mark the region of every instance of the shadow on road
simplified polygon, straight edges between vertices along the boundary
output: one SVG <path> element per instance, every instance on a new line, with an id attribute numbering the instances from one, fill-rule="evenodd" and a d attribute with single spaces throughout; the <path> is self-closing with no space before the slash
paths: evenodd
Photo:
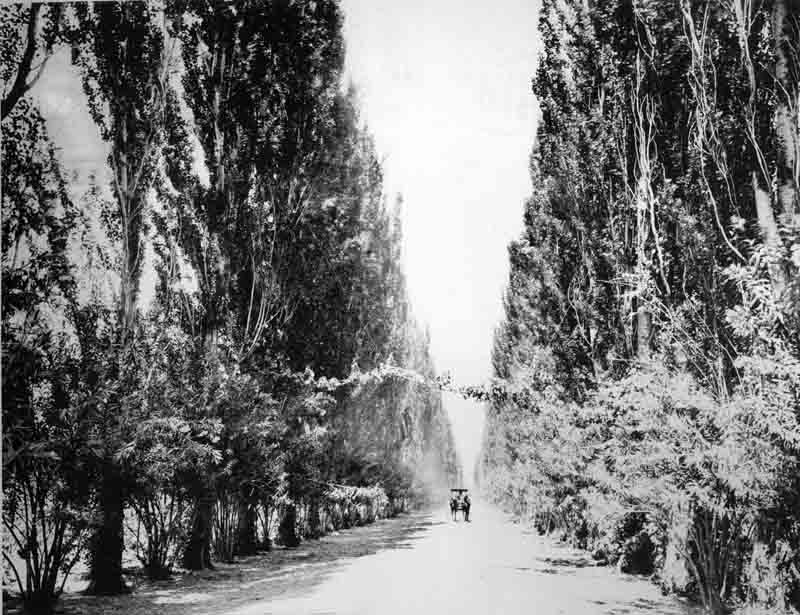
<path id="1" fill-rule="evenodd" d="M 595 582 L 608 583 L 613 579 L 614 584 L 638 584 L 647 577 L 616 572 L 611 568 L 598 566 L 596 562 L 581 552 L 562 545 L 551 544 L 552 549 L 564 552 L 556 556 L 536 556 L 534 561 L 543 565 L 519 570 L 529 570 L 533 573 L 575 577 L 576 581 L 584 584 Z M 691 604 L 686 600 L 673 596 L 669 598 L 659 599 L 641 598 L 594 599 L 587 601 L 598 608 L 592 612 L 598 615 L 629 615 L 651 613 L 659 615 L 702 615 L 702 607 Z"/>
<path id="2" fill-rule="evenodd" d="M 641 598 L 628 601 L 592 601 L 592 603 L 599 606 L 598 614 L 607 615 L 631 615 L 635 614 L 656 612 L 660 614 L 665 612 L 665 607 L 664 603 L 648 599 Z M 676 615 L 688 613 L 695 613 L 699 615 L 703 612 L 700 607 L 694 608 L 687 604 L 682 604 L 680 608 L 676 607 L 674 611 Z"/>
<path id="3" fill-rule="evenodd" d="M 309 540 L 296 549 L 277 548 L 271 552 L 242 558 L 234 564 L 218 564 L 215 570 L 197 573 L 179 572 L 167 581 L 152 582 L 139 578 L 128 579 L 134 586 L 134 592 L 128 596 L 92 597 L 74 593 L 65 595 L 61 602 L 62 612 L 69 614 L 95 615 L 117 613 L 140 615 L 156 613 L 160 615 L 218 615 L 255 601 L 288 598 L 306 593 L 346 567 L 353 560 L 387 550 L 414 548 L 416 542 L 443 521 L 435 521 L 431 512 L 417 512 L 365 526 L 337 532 L 317 540 Z"/>
<path id="4" fill-rule="evenodd" d="M 538 560 L 548 565 L 557 567 L 580 568 L 597 565 L 593 561 L 585 557 L 565 558 L 560 558 L 542 557 Z"/>

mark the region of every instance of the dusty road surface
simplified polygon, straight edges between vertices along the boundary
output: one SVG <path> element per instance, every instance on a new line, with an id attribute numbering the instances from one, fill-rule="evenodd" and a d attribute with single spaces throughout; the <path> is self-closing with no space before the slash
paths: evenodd
<path id="1" fill-rule="evenodd" d="M 560 615 L 686 615 L 695 612 L 674 598 L 662 597 L 657 588 L 645 579 L 618 574 L 612 569 L 593 566 L 585 554 L 554 545 L 493 509 L 479 503 L 473 504 L 472 523 L 451 522 L 447 510 L 406 515 L 304 543 L 294 551 L 281 549 L 199 574 L 176 574 L 172 580 L 157 583 L 139 582 L 131 595 L 107 598 L 69 593 L 60 604 L 67 614 L 188 615 L 446 615 L 451 613 L 461 615 Z"/>
<path id="2" fill-rule="evenodd" d="M 420 524 L 411 527 L 406 539 L 368 556 L 343 561 L 314 587 L 307 588 L 303 595 L 287 595 L 261 601 L 233 611 L 237 615 L 322 614 L 439 615 L 451 613 L 462 615 L 500 614 L 553 615 L 615 615 L 645 613 L 656 615 L 684 615 L 693 611 L 675 599 L 662 597 L 657 588 L 644 579 L 618 574 L 613 569 L 593 567 L 584 554 L 555 546 L 520 525 L 511 523 L 498 511 L 478 504 L 473 510 L 471 523 L 451 522 L 447 511 L 419 516 Z"/>

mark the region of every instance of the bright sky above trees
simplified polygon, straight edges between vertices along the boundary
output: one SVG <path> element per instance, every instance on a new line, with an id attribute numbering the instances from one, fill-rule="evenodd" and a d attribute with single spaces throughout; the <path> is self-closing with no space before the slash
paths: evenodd
<path id="1" fill-rule="evenodd" d="M 535 132 L 536 103 L 530 89 L 538 43 L 536 25 L 538 2 L 515 0 L 488 3 L 474 0 L 412 0 L 400 3 L 389 0 L 343 0 L 348 69 L 360 92 L 364 117 L 376 138 L 379 152 L 386 157 L 387 192 L 401 192 L 404 198 L 405 261 L 409 287 L 416 315 L 430 326 L 431 344 L 438 371 L 450 371 L 458 383 L 480 383 L 489 377 L 493 329 L 501 317 L 501 298 L 507 275 L 507 243 L 521 231 L 523 199 L 530 194 L 528 159 Z M 446 402 L 468 475 L 479 447 L 483 412 L 473 403 L 448 396 Z"/>

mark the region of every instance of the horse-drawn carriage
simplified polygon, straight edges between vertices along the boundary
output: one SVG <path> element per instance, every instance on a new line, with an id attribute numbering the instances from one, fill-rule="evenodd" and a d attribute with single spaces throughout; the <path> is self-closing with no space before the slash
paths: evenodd
<path id="1" fill-rule="evenodd" d="M 451 515 L 453 521 L 457 521 L 459 511 L 461 511 L 463 520 L 469 522 L 469 515 L 471 506 L 471 502 L 468 494 L 468 490 L 463 488 L 451 488 L 450 507 Z"/>

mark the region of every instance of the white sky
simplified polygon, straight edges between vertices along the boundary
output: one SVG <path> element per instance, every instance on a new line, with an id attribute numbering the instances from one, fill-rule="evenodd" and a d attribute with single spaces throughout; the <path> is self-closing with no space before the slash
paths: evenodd
<path id="1" fill-rule="evenodd" d="M 535 133 L 536 104 L 530 88 L 537 50 L 537 0 L 504 0 L 491 2 L 472 0 L 343 0 L 348 72 L 358 87 L 365 119 L 385 160 L 387 193 L 401 192 L 404 198 L 405 266 L 415 315 L 430 326 L 433 356 L 439 372 L 450 371 L 458 384 L 479 384 L 489 379 L 493 331 L 502 315 L 501 299 L 508 275 L 507 244 L 521 232 L 523 201 L 530 193 L 528 160 Z M 484 410 L 478 405 L 447 394 L 445 399 L 468 481 L 480 446 Z"/>

